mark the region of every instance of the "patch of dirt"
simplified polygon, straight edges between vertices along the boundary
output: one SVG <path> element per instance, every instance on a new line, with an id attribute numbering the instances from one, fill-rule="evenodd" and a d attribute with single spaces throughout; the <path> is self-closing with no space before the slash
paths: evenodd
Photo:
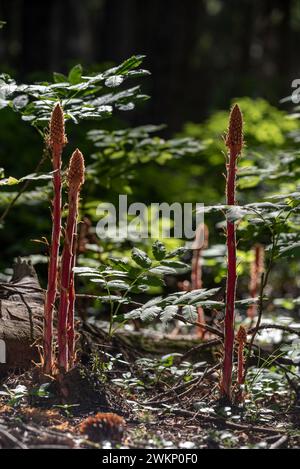
<path id="1" fill-rule="evenodd" d="M 287 387 L 266 391 L 262 388 L 261 397 L 255 399 L 249 394 L 244 405 L 231 406 L 219 400 L 219 367 L 216 357 L 214 366 L 201 361 L 201 354 L 197 354 L 197 361 L 186 362 L 186 357 L 179 353 L 168 365 L 168 355 L 160 359 L 144 352 L 142 363 L 138 354 L 136 361 L 131 348 L 131 355 L 124 353 L 109 354 L 99 351 L 95 361 L 91 360 L 87 365 L 80 364 L 62 378 L 54 380 L 42 375 L 38 366 L 21 375 L 12 374 L 2 382 L 2 389 L 14 390 L 21 385 L 27 390 L 22 397 L 16 400 L 14 394 L 0 396 L 0 448 L 96 448 L 120 446 L 126 448 L 184 448 L 188 449 L 251 448 L 300 448 L 300 409 L 295 389 Z M 113 433 L 114 422 L 122 422 L 122 431 Z M 39 392 L 40 387 L 47 385 L 47 396 Z"/>

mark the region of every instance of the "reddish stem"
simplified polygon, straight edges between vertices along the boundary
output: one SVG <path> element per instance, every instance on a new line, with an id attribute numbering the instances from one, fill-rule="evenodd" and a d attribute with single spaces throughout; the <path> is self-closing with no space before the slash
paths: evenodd
<path id="1" fill-rule="evenodd" d="M 69 305 L 67 323 L 68 348 L 68 353 L 69 367 L 72 368 L 74 364 L 75 358 L 75 331 L 74 327 L 75 305 L 75 295 L 74 274 L 73 269 L 76 263 L 77 238 L 77 230 L 75 226 L 75 230 L 73 238 L 72 251 L 72 257 L 70 277 L 69 294 Z"/>
<path id="2" fill-rule="evenodd" d="M 61 230 L 61 190 L 62 186 L 61 179 L 61 163 L 62 145 L 54 143 L 52 147 L 53 167 L 54 171 L 53 180 L 54 192 L 52 218 L 53 222 L 52 227 L 52 232 L 50 254 L 48 272 L 48 283 L 45 301 L 44 320 L 44 342 L 43 346 L 44 350 L 44 369 L 45 373 L 51 373 L 53 365 L 53 314 L 57 291 L 57 279 Z"/>
<path id="3" fill-rule="evenodd" d="M 61 371 L 67 371 L 68 369 L 69 354 L 68 347 L 68 337 L 71 333 L 68 332 L 68 322 L 70 301 L 69 296 L 71 277 L 73 265 L 73 251 L 74 235 L 76 232 L 76 225 L 78 209 L 78 195 L 72 191 L 69 194 L 69 210 L 66 229 L 63 252 L 62 254 L 61 277 L 61 288 L 60 301 L 58 313 L 58 361 L 59 367 Z"/>
<path id="4" fill-rule="evenodd" d="M 236 282 L 237 278 L 236 271 L 236 234 L 235 225 L 233 222 L 227 221 L 227 253 L 228 263 L 226 295 L 225 326 L 224 332 L 225 336 L 224 341 L 224 356 L 223 369 L 222 392 L 231 400 L 231 389 L 232 379 L 233 359 L 234 337 L 234 315 L 236 288 Z M 229 163 L 227 166 L 227 205 L 235 205 L 236 164 L 237 154 L 234 148 L 229 151 Z"/>
<path id="5" fill-rule="evenodd" d="M 224 328 L 224 349 L 223 372 L 221 384 L 221 392 L 227 399 L 231 400 L 232 377 L 233 363 L 234 335 L 234 315 L 237 277 L 236 270 L 236 231 L 235 224 L 227 218 L 227 274 L 226 297 L 226 302 Z M 241 152 L 243 144 L 243 121 L 241 112 L 239 106 L 235 105 L 231 111 L 229 122 L 228 132 L 226 138 L 226 145 L 229 149 L 227 169 L 226 188 L 226 197 L 227 205 L 232 206 L 236 203 L 235 197 L 236 185 L 237 159 Z"/>
<path id="6" fill-rule="evenodd" d="M 260 277 L 263 271 L 264 267 L 264 246 L 257 244 L 254 248 L 254 260 L 251 265 L 251 273 L 250 271 L 251 276 L 250 280 L 249 289 L 251 298 L 255 298 L 257 295 L 259 289 Z M 247 311 L 247 315 L 250 319 L 254 319 L 257 313 L 257 305 L 253 304 L 249 306 Z"/>
<path id="7" fill-rule="evenodd" d="M 243 385 L 245 380 L 244 359 L 244 348 L 247 341 L 247 332 L 245 328 L 241 325 L 238 331 L 236 339 L 237 339 L 238 345 L 238 367 L 237 378 L 237 382 L 239 386 Z M 241 400 L 243 398 L 242 393 L 240 396 Z"/>
<path id="8" fill-rule="evenodd" d="M 61 290 L 58 319 L 58 363 L 60 371 L 64 372 L 73 366 L 75 353 L 74 340 L 74 308 L 75 298 L 73 269 L 75 265 L 77 228 L 78 204 L 80 189 L 84 181 L 84 158 L 78 148 L 73 154 L 70 160 L 68 175 L 68 185 L 69 183 L 68 198 L 69 208 L 66 227 L 64 245 L 62 256 L 61 279 Z"/>

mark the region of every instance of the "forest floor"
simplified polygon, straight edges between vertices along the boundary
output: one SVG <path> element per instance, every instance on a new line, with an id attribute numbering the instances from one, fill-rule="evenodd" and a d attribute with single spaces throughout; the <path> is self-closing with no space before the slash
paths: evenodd
<path id="1" fill-rule="evenodd" d="M 169 448 L 195 449 L 250 448 L 264 449 L 289 448 L 300 448 L 300 405 L 298 392 L 292 379 L 286 376 L 286 369 L 274 366 L 267 368 L 250 368 L 248 378 L 248 388 L 244 393 L 244 401 L 233 406 L 219 400 L 219 352 L 213 345 L 197 349 L 194 345 L 187 354 L 179 352 L 162 355 L 144 351 L 135 353 L 122 342 L 122 347 L 105 345 L 87 364 L 80 364 L 62 379 L 54 380 L 42 375 L 38 367 L 21 374 L 11 374 L 2 380 L 0 396 L 0 448 Z M 185 342 L 185 337 L 177 336 L 177 343 Z"/>

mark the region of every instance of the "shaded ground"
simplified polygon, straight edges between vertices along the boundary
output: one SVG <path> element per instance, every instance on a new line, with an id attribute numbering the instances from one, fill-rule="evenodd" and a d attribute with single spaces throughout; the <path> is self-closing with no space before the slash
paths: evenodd
<path id="1" fill-rule="evenodd" d="M 80 366 L 59 383 L 40 377 L 38 369 L 18 376 L 12 374 L 2 382 L 0 401 L 0 447 L 5 448 L 99 448 L 103 447 L 150 448 L 300 448 L 300 410 L 298 390 L 293 369 L 286 377 L 287 369 L 272 365 L 268 368 L 254 367 L 249 371 L 244 404 L 232 406 L 218 400 L 219 366 L 218 349 L 210 349 L 210 357 L 206 350 L 198 354 L 198 361 L 181 353 L 169 354 L 162 356 L 137 352 L 134 358 L 132 348 L 127 352 L 123 343 L 123 353 L 104 348 L 94 355 L 88 366 Z M 122 417 L 125 422 L 110 417 L 103 422 L 103 418 L 89 435 L 82 424 L 88 416 L 93 416 L 99 412 L 112 412 Z"/>

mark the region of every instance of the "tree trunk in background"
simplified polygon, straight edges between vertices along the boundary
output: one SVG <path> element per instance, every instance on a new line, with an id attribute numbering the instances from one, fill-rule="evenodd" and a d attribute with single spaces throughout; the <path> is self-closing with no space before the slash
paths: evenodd
<path id="1" fill-rule="evenodd" d="M 278 70 L 281 77 L 285 77 L 286 82 L 280 84 L 281 96 L 286 96 L 291 89 L 290 86 L 293 79 L 297 77 L 296 74 L 291 73 L 291 59 L 290 61 L 292 47 L 290 31 L 291 17 L 291 0 L 285 0 L 284 2 L 277 0 L 280 5 L 283 16 L 280 24 L 279 49 L 279 65 Z"/>
<path id="2" fill-rule="evenodd" d="M 0 19 L 7 21 L 7 25 L 0 31 L 0 58 L 3 71 L 9 71 L 20 80 L 48 78 L 48 72 L 56 71 L 67 72 L 72 65 L 80 62 L 86 67 L 105 62 L 119 62 L 131 55 L 139 53 L 148 55 L 144 66 L 152 71 L 152 77 L 143 81 L 143 89 L 152 96 L 151 101 L 131 114 L 121 115 L 132 124 L 167 122 L 171 131 L 180 129 L 183 123 L 188 120 L 199 121 L 208 115 L 212 109 L 228 107 L 231 98 L 238 95 L 263 96 L 277 105 L 279 98 L 289 90 L 291 77 L 298 77 L 298 45 L 300 36 L 300 21 L 297 17 L 298 0 L 263 0 L 259 2 L 230 0 L 216 2 L 187 0 L 72 0 L 44 2 L 33 0 L 0 0 Z"/>
<path id="3" fill-rule="evenodd" d="M 51 50 L 50 35 L 50 18 L 49 11 L 46 10 L 43 2 L 33 2 L 30 0 L 23 0 L 21 8 L 22 10 L 22 31 L 20 57 L 20 69 L 22 74 L 33 73 L 37 71 L 49 69 L 49 58 Z"/>

